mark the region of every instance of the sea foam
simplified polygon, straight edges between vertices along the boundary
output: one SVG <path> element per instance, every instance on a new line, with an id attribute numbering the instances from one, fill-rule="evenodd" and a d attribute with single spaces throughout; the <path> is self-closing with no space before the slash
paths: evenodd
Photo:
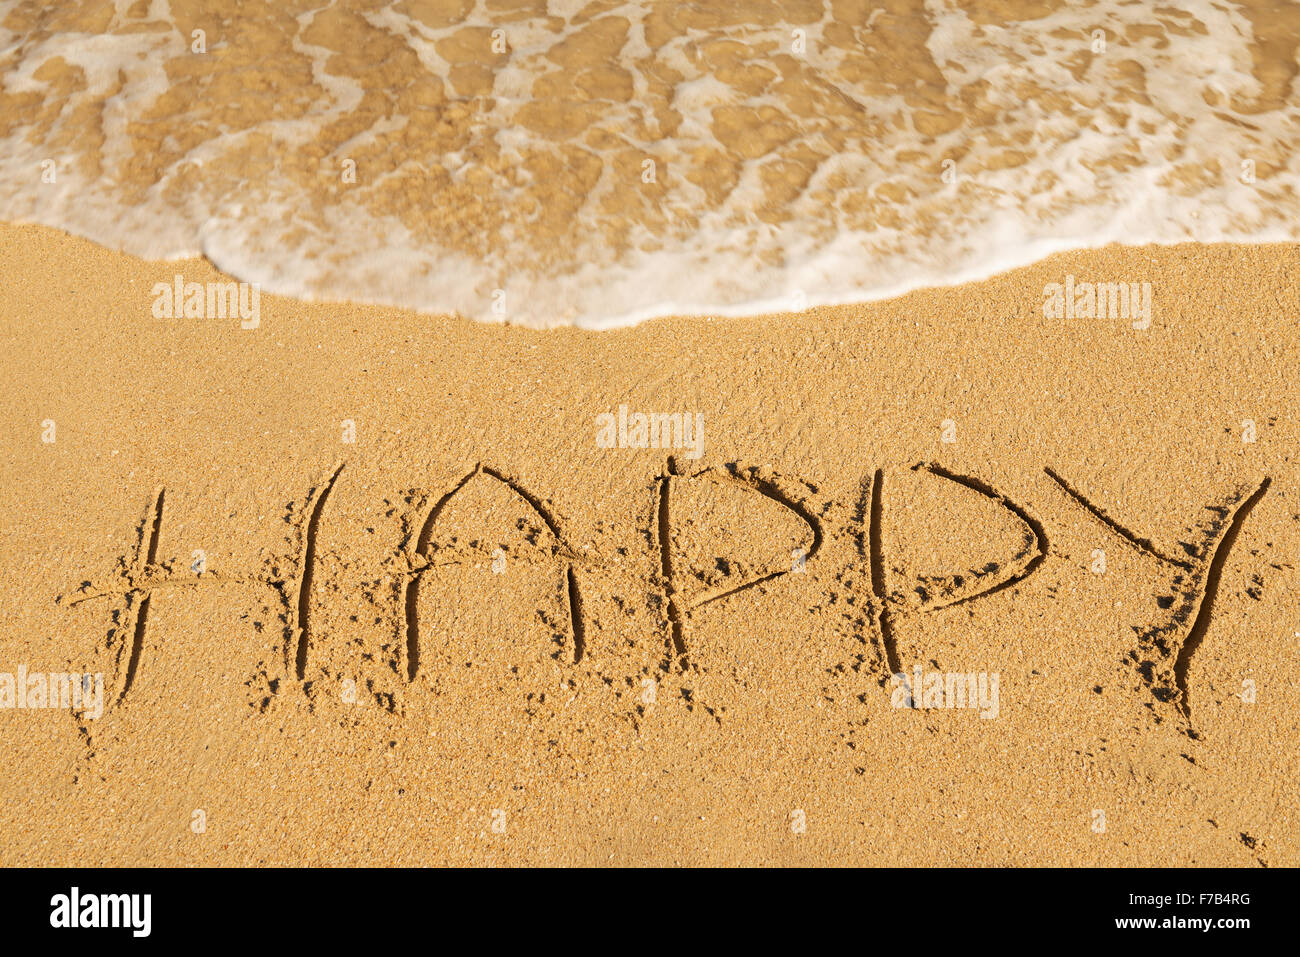
<path id="1" fill-rule="evenodd" d="M 1058 251 L 1107 244 L 1295 240 L 1300 229 L 1300 110 L 1296 87 L 1300 10 L 1191 0 L 1179 9 L 1118 2 L 1008 3 L 999 14 L 942 0 L 880 6 L 848 0 L 748 4 L 419 2 L 246 3 L 149 0 L 56 10 L 0 2 L 0 219 L 46 223 L 150 259 L 203 255 L 239 280 L 294 297 L 371 302 L 536 326 L 612 327 L 671 313 L 743 315 L 892 296 L 920 287 L 977 279 Z"/>

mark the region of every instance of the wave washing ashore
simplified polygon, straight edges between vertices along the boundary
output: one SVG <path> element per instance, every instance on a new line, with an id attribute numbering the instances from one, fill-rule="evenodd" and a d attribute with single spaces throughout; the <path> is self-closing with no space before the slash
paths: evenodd
<path id="1" fill-rule="evenodd" d="M 437 0 L 236 3 L 232 0 L 121 0 L 60 6 L 0 1 L 0 219 L 50 224 L 147 258 L 205 255 L 223 271 L 275 294 L 372 302 L 533 325 L 616 326 L 667 313 L 743 314 L 889 296 L 917 287 L 978 278 L 1062 250 L 1114 242 L 1293 241 L 1300 237 L 1299 6 L 1270 0 L 1178 4 L 1014 0 L 994 6 L 933 0 L 717 3 Z"/>

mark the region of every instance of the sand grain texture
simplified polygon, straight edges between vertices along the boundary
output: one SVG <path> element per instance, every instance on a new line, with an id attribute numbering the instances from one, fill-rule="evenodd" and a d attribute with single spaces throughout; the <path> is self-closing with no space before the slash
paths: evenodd
<path id="1" fill-rule="evenodd" d="M 866 305 L 750 319 L 672 318 L 603 333 L 482 325 L 397 310 L 263 298 L 257 330 L 233 320 L 152 318 L 153 283 L 221 278 L 204 262 L 144 262 L 38 226 L 0 228 L 4 383 L 0 551 L 0 669 L 103 671 L 108 707 L 94 722 L 57 710 L 1 710 L 3 864 L 1054 864 L 1293 865 L 1298 862 L 1297 489 L 1297 248 L 1290 245 L 1116 248 L 1065 254 L 987 281 Z M 1065 277 L 1151 281 L 1154 322 L 1043 318 L 1043 287 Z M 999 673 L 999 712 L 894 709 L 887 672 L 892 668 Z M 596 418 L 619 408 L 703 415 L 704 454 L 598 447 Z"/>

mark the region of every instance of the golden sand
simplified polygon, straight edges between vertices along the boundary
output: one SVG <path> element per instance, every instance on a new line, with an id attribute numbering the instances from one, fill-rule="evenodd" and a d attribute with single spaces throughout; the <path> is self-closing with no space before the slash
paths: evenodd
<path id="1" fill-rule="evenodd" d="M 1062 255 L 986 281 L 873 304 L 754 319 L 673 318 L 606 333 L 491 326 L 388 309 L 261 297 L 259 320 L 153 317 L 155 283 L 220 281 L 205 261 L 144 262 L 38 226 L 0 228 L 4 368 L 0 671 L 102 673 L 104 713 L 95 720 L 62 708 L 0 710 L 2 864 L 561 863 L 1293 865 L 1300 861 L 1297 648 L 1297 291 L 1296 246 L 1119 247 Z M 1153 307 L 1147 330 L 1126 319 L 1044 318 L 1044 288 L 1072 277 L 1150 281 Z M 891 671 L 997 675 L 997 707 L 900 707 Z M 636 411 L 700 415 L 700 450 L 619 448 L 619 406 Z M 597 442 L 613 416 L 615 442 Z"/>

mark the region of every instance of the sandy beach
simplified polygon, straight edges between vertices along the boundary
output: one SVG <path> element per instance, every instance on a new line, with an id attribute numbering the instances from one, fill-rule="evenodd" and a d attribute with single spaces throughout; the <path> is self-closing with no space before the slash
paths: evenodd
<path id="1" fill-rule="evenodd" d="M 1300 862 L 1300 610 L 1297 606 L 1300 248 L 1287 244 L 1116 247 L 1067 253 L 986 280 L 872 303 L 753 318 L 670 317 L 607 332 L 531 329 L 349 303 L 303 302 L 260 292 L 255 315 L 212 314 L 208 284 L 237 283 L 202 260 L 145 261 L 39 225 L 0 226 L 5 417 L 0 455 L 0 673 L 0 738 L 3 865 L 507 864 L 1294 865 Z M 50 703 L 34 675 L 92 675 L 81 709 Z M 1092 282 L 1138 284 L 1125 315 L 1078 292 Z M 1070 314 L 1052 315 L 1053 284 L 1072 291 Z"/>

